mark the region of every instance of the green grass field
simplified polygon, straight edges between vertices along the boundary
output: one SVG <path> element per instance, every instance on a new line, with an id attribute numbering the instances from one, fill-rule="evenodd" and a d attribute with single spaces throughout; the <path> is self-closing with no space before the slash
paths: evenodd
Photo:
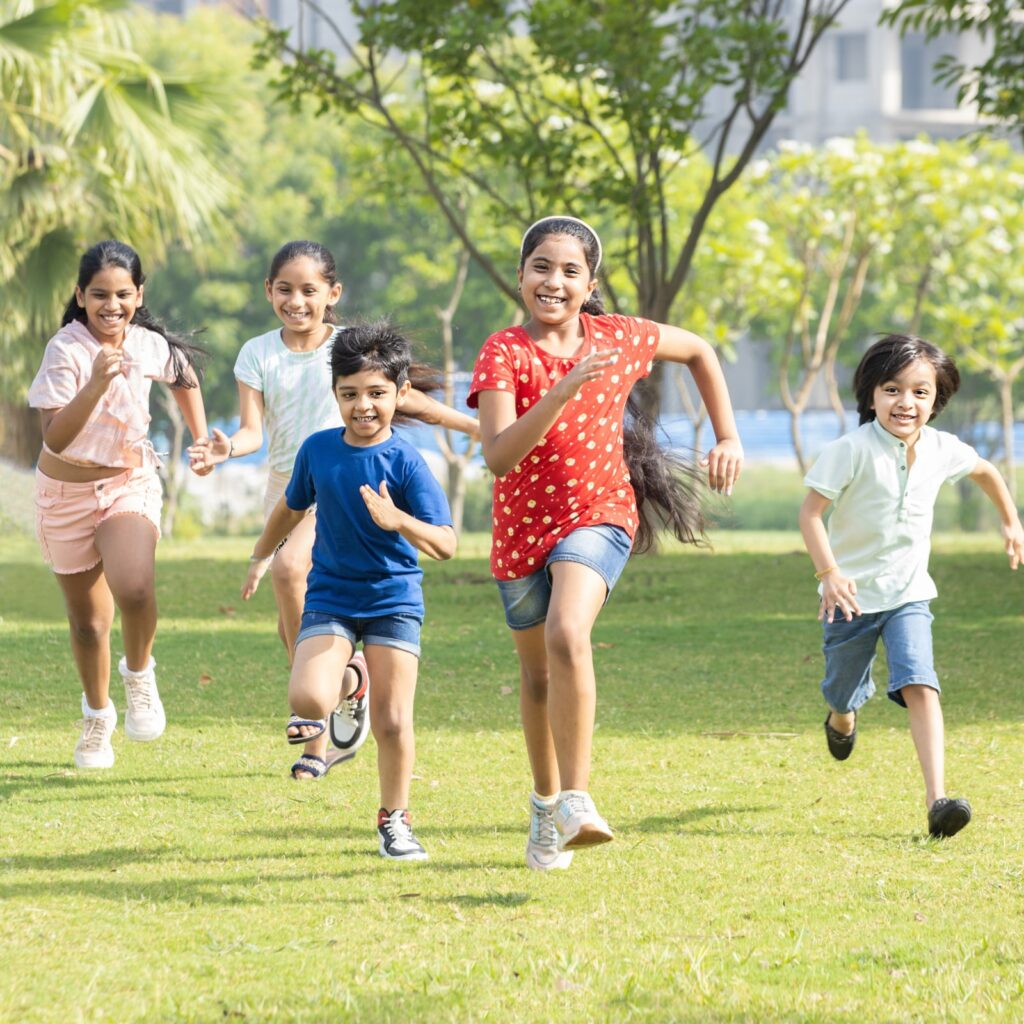
<path id="1" fill-rule="evenodd" d="M 578 854 L 571 871 L 542 877 L 523 867 L 529 776 L 518 726 L 515 659 L 479 538 L 469 538 L 459 559 L 426 567 L 427 617 L 417 710 L 418 758 L 412 799 L 417 831 L 432 855 L 427 865 L 385 864 L 375 852 L 376 777 L 373 744 L 318 783 L 295 784 L 286 775 L 295 750 L 283 742 L 286 673 L 269 588 L 248 606 L 237 598 L 250 542 L 243 539 L 162 544 L 157 564 L 161 622 L 155 654 L 170 726 L 158 743 L 131 744 L 118 729 L 114 770 L 89 774 L 71 768 L 79 697 L 59 594 L 30 540 L 0 539 L 0 1021 L 661 1021 L 1021 1021 L 1024 1017 L 1024 745 L 1021 741 L 1024 573 L 1010 574 L 995 536 L 938 539 L 932 565 L 942 597 L 935 605 L 937 666 L 946 691 L 948 788 L 973 802 L 976 820 L 953 841 L 927 841 L 919 774 L 903 711 L 880 696 L 863 711 L 857 751 L 844 765 L 827 757 L 821 725 L 819 629 L 811 568 L 795 534 L 718 534 L 715 553 L 673 551 L 633 561 L 594 632 L 600 692 L 592 792 L 618 834 L 614 844 Z"/>

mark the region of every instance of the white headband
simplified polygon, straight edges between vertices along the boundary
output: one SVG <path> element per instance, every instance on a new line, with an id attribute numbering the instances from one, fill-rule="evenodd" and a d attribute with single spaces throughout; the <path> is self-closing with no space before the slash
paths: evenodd
<path id="1" fill-rule="evenodd" d="M 556 220 L 573 222 L 582 226 L 591 234 L 595 241 L 597 248 L 597 260 L 593 271 L 595 275 L 601 264 L 603 253 L 601 241 L 597 233 L 591 226 L 581 219 L 566 215 L 550 215 L 542 218 L 534 222 L 525 232 L 521 241 L 520 250 L 522 256 L 527 236 L 538 226 L 548 221 Z"/>

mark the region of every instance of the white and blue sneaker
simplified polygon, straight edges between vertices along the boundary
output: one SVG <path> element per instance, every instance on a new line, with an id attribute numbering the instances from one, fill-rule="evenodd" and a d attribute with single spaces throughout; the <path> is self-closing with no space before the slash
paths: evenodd
<path id="1" fill-rule="evenodd" d="M 553 818 L 553 811 L 557 802 L 557 798 L 549 803 L 542 802 L 536 794 L 530 794 L 530 812 L 531 816 L 529 837 L 526 847 L 526 864 L 532 870 L 541 871 L 565 869 L 570 866 L 573 855 L 571 850 L 558 850 L 558 835 Z"/>
<path id="2" fill-rule="evenodd" d="M 561 851 L 606 843 L 613 839 L 613 833 L 606 821 L 599 814 L 589 794 L 581 790 L 564 790 L 559 795 L 557 804 L 553 813 L 553 822 L 558 833 L 557 848 Z"/>

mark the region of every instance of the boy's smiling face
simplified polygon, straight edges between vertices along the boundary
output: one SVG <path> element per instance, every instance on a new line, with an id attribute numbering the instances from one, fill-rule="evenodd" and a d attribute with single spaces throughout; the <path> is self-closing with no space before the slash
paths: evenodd
<path id="1" fill-rule="evenodd" d="M 400 388 L 379 370 L 367 369 L 354 374 L 336 378 L 334 385 L 334 392 L 345 427 L 344 439 L 348 444 L 362 447 L 373 446 L 391 437 L 391 424 L 398 404 L 408 391 L 411 385 L 407 380 Z"/>
<path id="2" fill-rule="evenodd" d="M 937 395 L 936 370 L 928 360 L 919 359 L 909 364 L 892 378 L 884 381 L 875 387 L 872 406 L 879 424 L 888 432 L 911 446 L 916 443 L 922 427 L 928 423 L 933 411 Z"/>

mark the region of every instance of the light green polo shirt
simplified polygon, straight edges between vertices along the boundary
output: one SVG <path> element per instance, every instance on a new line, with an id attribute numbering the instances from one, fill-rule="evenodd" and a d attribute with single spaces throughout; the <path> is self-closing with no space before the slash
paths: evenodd
<path id="1" fill-rule="evenodd" d="M 937 590 L 928 570 L 934 507 L 942 484 L 956 482 L 972 471 L 980 458 L 974 449 L 951 434 L 924 426 L 916 445 L 914 464 L 908 469 L 906 444 L 872 420 L 828 445 L 805 476 L 804 484 L 834 502 L 828 522 L 828 537 L 840 571 L 857 583 L 857 600 L 863 612 L 880 612 L 937 596 Z"/>

